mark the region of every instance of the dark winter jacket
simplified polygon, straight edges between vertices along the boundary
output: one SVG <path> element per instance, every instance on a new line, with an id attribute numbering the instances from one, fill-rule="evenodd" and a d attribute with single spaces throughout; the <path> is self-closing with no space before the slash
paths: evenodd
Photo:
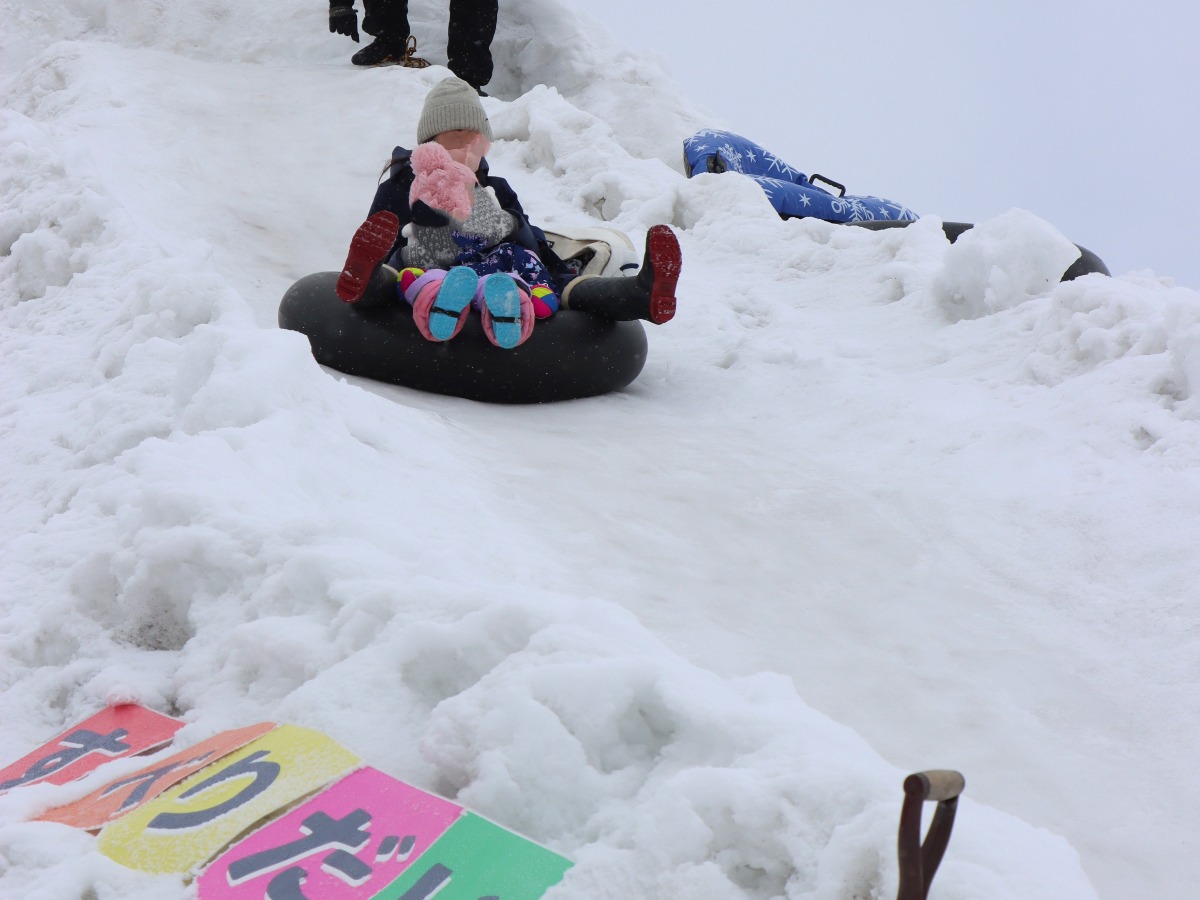
<path id="1" fill-rule="evenodd" d="M 490 175 L 488 163 L 483 159 L 475 175 L 483 188 L 491 187 L 501 208 L 512 214 L 515 221 L 514 229 L 505 241 L 522 245 L 537 254 L 560 285 L 574 275 L 553 252 L 547 242 L 543 231 L 530 223 L 515 192 L 505 179 Z M 398 217 L 401 230 L 411 222 L 410 195 L 414 174 L 410 161 L 411 151 L 397 146 L 393 152 L 388 178 L 378 187 L 369 215 L 388 209 Z M 405 266 L 399 255 L 408 240 L 400 234 L 388 258 L 390 264 L 397 268 Z"/>

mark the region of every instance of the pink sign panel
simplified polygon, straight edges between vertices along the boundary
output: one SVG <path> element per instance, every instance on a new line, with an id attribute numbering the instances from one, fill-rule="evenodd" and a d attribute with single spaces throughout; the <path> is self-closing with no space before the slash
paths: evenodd
<path id="1" fill-rule="evenodd" d="M 458 805 L 410 786 L 370 767 L 352 773 L 300 806 L 233 846 L 208 866 L 198 879 L 199 900 L 302 900 L 309 897 L 324 900 L 361 900 L 375 896 L 424 852 L 456 821 L 463 811 Z"/>
<path id="2" fill-rule="evenodd" d="M 135 704 L 123 704 L 109 707 L 79 723 L 16 762 L 0 771 L 0 794 L 16 787 L 39 783 L 64 784 L 80 778 L 111 760 L 144 752 L 167 744 L 183 725 L 180 721 Z"/>

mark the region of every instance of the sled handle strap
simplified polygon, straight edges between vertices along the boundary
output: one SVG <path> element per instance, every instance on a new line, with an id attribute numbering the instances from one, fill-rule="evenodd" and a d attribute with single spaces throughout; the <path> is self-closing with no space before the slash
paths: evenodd
<path id="1" fill-rule="evenodd" d="M 898 851 L 900 879 L 897 900 L 926 900 L 931 883 L 944 854 L 950 838 L 959 796 L 965 787 L 965 780 L 961 773 L 951 770 L 930 770 L 909 775 L 903 783 L 905 797 L 901 811 L 898 839 Z M 937 807 L 923 844 L 920 835 L 923 804 L 927 801 L 936 802 Z"/>
<path id="2" fill-rule="evenodd" d="M 808 179 L 809 183 L 814 185 L 818 182 L 835 189 L 837 198 L 845 196 L 846 190 L 844 185 L 819 174 L 813 173 Z"/>

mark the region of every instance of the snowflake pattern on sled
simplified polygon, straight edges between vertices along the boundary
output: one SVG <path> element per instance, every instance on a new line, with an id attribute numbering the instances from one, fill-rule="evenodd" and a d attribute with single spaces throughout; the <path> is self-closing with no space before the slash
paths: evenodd
<path id="1" fill-rule="evenodd" d="M 791 166 L 770 151 L 739 135 L 726 131 L 706 130 L 697 133 L 684 141 L 684 157 L 685 169 L 689 177 L 703 173 L 733 172 L 747 176 L 758 184 L 775 210 L 784 218 L 810 217 L 832 222 L 849 222 L 883 220 L 912 221 L 918 216 L 903 204 L 873 196 L 835 195 L 812 183 L 807 175 Z"/>

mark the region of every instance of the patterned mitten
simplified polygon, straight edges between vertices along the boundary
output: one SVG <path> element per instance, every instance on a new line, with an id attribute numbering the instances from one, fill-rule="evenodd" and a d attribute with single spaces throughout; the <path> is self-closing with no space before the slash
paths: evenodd
<path id="1" fill-rule="evenodd" d="M 463 247 L 482 248 L 489 248 L 506 240 L 512 233 L 516 225 L 516 221 L 512 214 L 500 207 L 493 188 L 475 185 L 473 206 L 470 216 L 455 229 L 456 238 Z"/>

